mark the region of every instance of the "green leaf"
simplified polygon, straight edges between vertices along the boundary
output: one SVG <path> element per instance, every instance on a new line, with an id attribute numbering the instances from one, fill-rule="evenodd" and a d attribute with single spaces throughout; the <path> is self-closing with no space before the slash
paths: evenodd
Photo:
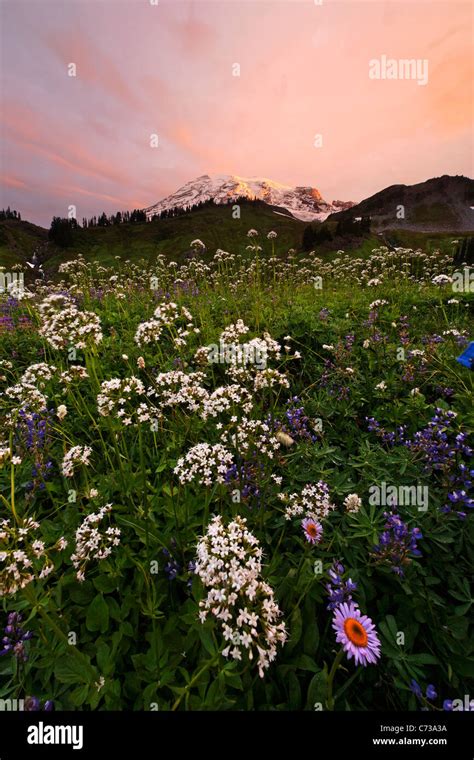
<path id="1" fill-rule="evenodd" d="M 307 707 L 311 710 L 316 709 L 315 704 L 324 706 L 326 698 L 327 680 L 327 671 L 323 670 L 316 673 L 311 680 L 308 688 L 307 697 Z"/>
<path id="2" fill-rule="evenodd" d="M 302 631 L 302 618 L 300 609 L 297 606 L 293 611 L 290 617 L 290 637 L 287 646 L 287 651 L 292 652 L 301 637 Z"/>
<path id="3" fill-rule="evenodd" d="M 318 671 L 318 667 L 315 662 L 313 658 L 303 653 L 298 659 L 296 664 L 298 669 L 316 672 Z"/>
<path id="4" fill-rule="evenodd" d="M 468 656 L 452 655 L 451 658 L 451 663 L 453 668 L 456 673 L 462 676 L 467 677 L 474 677 L 474 659 Z"/>
<path id="5" fill-rule="evenodd" d="M 305 654 L 315 656 L 319 643 L 319 630 L 315 619 L 313 619 L 310 624 L 306 627 L 304 635 L 304 642 L 303 647 Z"/>
<path id="6" fill-rule="evenodd" d="M 72 703 L 75 707 L 79 707 L 83 705 L 86 701 L 88 696 L 89 688 L 89 684 L 83 684 L 72 691 L 69 698 Z"/>
<path id="7" fill-rule="evenodd" d="M 202 626 L 198 629 L 199 631 L 199 636 L 204 647 L 209 654 L 213 656 L 216 654 L 216 648 L 212 637 L 211 630 L 205 627 L 206 626 Z"/>
<path id="8" fill-rule="evenodd" d="M 465 614 L 469 609 L 471 607 L 471 603 L 470 601 L 464 604 L 460 605 L 459 605 L 454 608 L 454 614 L 457 616 L 461 616 Z"/>
<path id="9" fill-rule="evenodd" d="M 301 705 L 301 688 L 297 677 L 294 672 L 290 672 L 288 678 L 289 702 L 289 708 L 293 710 L 299 710 Z"/>
<path id="10" fill-rule="evenodd" d="M 426 653 L 419 654 L 409 655 L 405 659 L 411 663 L 418 664 L 439 664 L 439 659 L 433 655 Z"/>
<path id="11" fill-rule="evenodd" d="M 96 657 L 97 663 L 102 673 L 106 676 L 110 675 L 114 669 L 114 661 L 111 656 L 111 652 L 109 648 L 105 642 L 101 640 L 98 645 L 97 649 L 97 653 Z"/>
<path id="12" fill-rule="evenodd" d="M 99 631 L 103 633 L 107 630 L 109 622 L 109 610 L 106 602 L 101 594 L 98 594 L 92 601 L 87 609 L 86 620 L 86 627 L 90 632 Z"/>
<path id="13" fill-rule="evenodd" d="M 56 661 L 54 669 L 55 677 L 62 683 L 68 683 L 75 684 L 80 683 L 90 685 L 97 677 L 95 669 L 90 664 L 89 658 L 85 656 L 79 657 L 72 652 L 62 656 Z"/>
<path id="14" fill-rule="evenodd" d="M 109 593 L 113 591 L 117 588 L 118 583 L 117 579 L 109 575 L 100 575 L 93 580 L 93 583 L 96 589 L 104 593 Z"/>

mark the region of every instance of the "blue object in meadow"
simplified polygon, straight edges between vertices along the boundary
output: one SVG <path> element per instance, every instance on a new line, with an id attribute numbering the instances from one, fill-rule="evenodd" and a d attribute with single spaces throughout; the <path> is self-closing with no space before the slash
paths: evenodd
<path id="1" fill-rule="evenodd" d="M 474 342 L 471 342 L 464 352 L 460 356 L 456 358 L 456 362 L 457 361 L 473 371 L 474 367 Z"/>

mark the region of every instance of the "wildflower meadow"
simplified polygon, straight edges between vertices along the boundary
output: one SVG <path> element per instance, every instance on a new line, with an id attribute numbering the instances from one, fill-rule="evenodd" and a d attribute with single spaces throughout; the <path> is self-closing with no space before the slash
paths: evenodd
<path id="1" fill-rule="evenodd" d="M 0 301 L 0 593 L 1 597 L 0 700 L 21 701 L 26 710 L 243 711 L 457 711 L 474 709 L 474 647 L 471 582 L 473 562 L 472 481 L 473 375 L 468 362 L 457 361 L 472 340 L 473 287 L 464 267 L 444 252 L 381 247 L 361 258 L 341 251 L 334 256 L 287 253 L 272 230 L 249 230 L 245 253 L 207 252 L 199 239 L 191 243 L 191 255 L 177 263 L 160 256 L 139 261 L 117 257 L 112 266 L 78 256 L 60 265 L 58 277 L 5 288 Z"/>

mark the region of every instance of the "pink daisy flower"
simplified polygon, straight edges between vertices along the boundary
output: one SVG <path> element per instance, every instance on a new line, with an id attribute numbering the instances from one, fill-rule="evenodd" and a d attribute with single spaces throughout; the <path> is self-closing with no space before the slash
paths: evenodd
<path id="1" fill-rule="evenodd" d="M 350 660 L 354 656 L 355 663 L 365 666 L 369 663 L 374 664 L 380 657 L 380 650 L 381 644 L 372 621 L 367 615 L 362 615 L 360 610 L 353 601 L 340 604 L 334 611 L 332 626 L 336 633 L 336 641 L 341 643 Z"/>
<path id="2" fill-rule="evenodd" d="M 318 543 L 321 541 L 323 530 L 322 525 L 315 520 L 311 518 L 306 518 L 302 520 L 302 525 L 305 536 L 308 542 L 313 544 Z"/>

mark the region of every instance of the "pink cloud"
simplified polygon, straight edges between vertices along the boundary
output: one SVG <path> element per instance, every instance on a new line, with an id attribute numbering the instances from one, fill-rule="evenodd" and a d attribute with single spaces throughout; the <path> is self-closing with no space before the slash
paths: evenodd
<path id="1" fill-rule="evenodd" d="M 0 182 L 1 182 L 8 187 L 25 189 L 29 186 L 24 182 L 12 176 L 4 175 L 0 175 Z"/>
<path id="2" fill-rule="evenodd" d="M 267 176 L 283 183 L 316 185 L 329 198 L 358 200 L 394 182 L 415 182 L 444 173 L 470 173 L 472 169 L 470 31 L 474 9 L 464 2 L 330 2 L 317 6 L 310 2 L 182 2 L 162 0 L 155 8 L 145 2 L 97 3 L 72 0 L 67 4 L 29 3 L 28 14 L 21 12 L 22 3 L 9 3 L 2 35 L 6 73 L 3 102 L 3 169 L 6 176 L 25 185 L 3 183 L 18 205 L 41 208 L 42 221 L 59 197 L 77 194 L 90 216 L 103 203 L 110 212 L 129 203 L 150 205 L 198 174 L 216 172 Z M 423 87 L 412 81 L 371 81 L 368 76 L 369 59 L 383 55 L 429 59 L 429 83 Z M 158 133 L 161 146 L 152 151 L 149 141 L 150 134 Z M 67 77 L 67 63 L 77 64 L 77 78 Z M 314 148 L 314 134 L 323 133 L 323 148 Z M 241 64 L 241 77 L 232 76 L 233 63 Z"/>

